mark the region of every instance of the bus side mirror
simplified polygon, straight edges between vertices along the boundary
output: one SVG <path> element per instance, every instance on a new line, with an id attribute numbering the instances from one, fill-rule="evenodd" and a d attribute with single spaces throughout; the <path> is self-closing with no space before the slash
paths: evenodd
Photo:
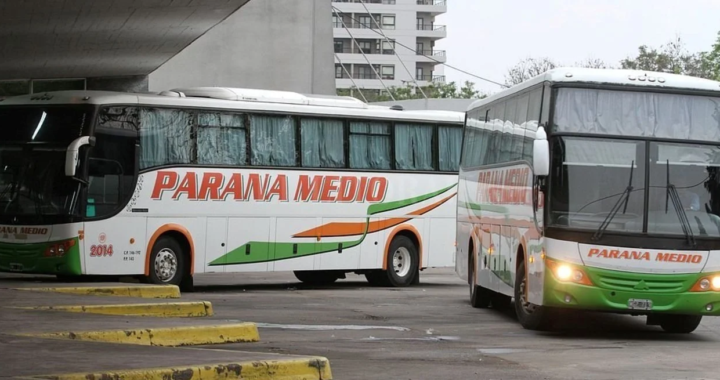
<path id="1" fill-rule="evenodd" d="M 549 153 L 549 145 L 544 127 L 540 126 L 537 131 L 535 139 L 533 143 L 533 171 L 536 176 L 547 176 L 549 173 L 550 160 Z"/>
<path id="2" fill-rule="evenodd" d="M 69 177 L 75 177 L 77 166 L 79 159 L 79 151 L 81 147 L 86 145 L 95 146 L 95 137 L 84 136 L 76 139 L 69 145 L 66 152 L 65 167 L 65 175 Z"/>

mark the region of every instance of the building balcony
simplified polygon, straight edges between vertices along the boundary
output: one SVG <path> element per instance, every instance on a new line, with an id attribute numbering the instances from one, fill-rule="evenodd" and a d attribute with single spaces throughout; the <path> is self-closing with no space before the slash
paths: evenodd
<path id="1" fill-rule="evenodd" d="M 442 14 L 447 13 L 447 0 L 415 0 L 418 7 L 417 9 L 419 12 L 428 13 L 435 16 Z"/>
<path id="2" fill-rule="evenodd" d="M 431 25 L 417 24 L 416 28 L 418 32 L 418 36 L 431 39 L 442 39 L 447 37 L 447 27 L 444 25 L 439 25 L 429 24 Z"/>
<path id="3" fill-rule="evenodd" d="M 363 50 L 356 48 L 345 47 L 341 49 L 335 47 L 334 52 L 338 54 L 355 54 L 376 55 L 395 55 L 395 49 L 377 49 Z"/>
<path id="4" fill-rule="evenodd" d="M 446 77 L 443 75 L 423 75 L 421 76 L 417 76 L 416 79 L 419 82 L 446 83 Z"/>
<path id="5" fill-rule="evenodd" d="M 443 63 L 447 61 L 446 52 L 445 50 L 424 50 L 415 52 L 419 56 L 418 59 L 419 62 L 438 62 L 438 61 Z"/>
<path id="6" fill-rule="evenodd" d="M 330 2 L 335 3 L 358 3 L 373 4 L 394 5 L 396 4 L 396 0 L 333 0 Z M 423 0 L 418 0 L 418 4 L 421 1 Z"/>

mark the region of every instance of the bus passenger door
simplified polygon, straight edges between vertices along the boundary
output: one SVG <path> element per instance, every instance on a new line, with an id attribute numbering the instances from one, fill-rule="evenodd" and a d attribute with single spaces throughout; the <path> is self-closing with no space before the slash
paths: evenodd
<path id="1" fill-rule="evenodd" d="M 87 187 L 83 245 L 86 268 L 86 273 L 102 275 L 108 274 L 125 275 L 145 274 L 145 255 L 147 248 L 146 234 L 147 220 L 145 214 L 134 212 L 128 204 L 132 199 L 136 186 L 136 157 L 130 152 L 137 152 L 136 131 L 98 127 L 95 134 L 96 142 L 89 152 L 87 163 L 88 182 Z"/>

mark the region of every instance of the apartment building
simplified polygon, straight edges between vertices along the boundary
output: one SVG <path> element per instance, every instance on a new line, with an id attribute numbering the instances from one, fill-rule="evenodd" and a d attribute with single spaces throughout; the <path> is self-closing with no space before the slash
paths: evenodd
<path id="1" fill-rule="evenodd" d="M 332 16 L 335 59 L 335 77 L 337 89 L 349 89 L 354 87 L 369 91 L 379 91 L 385 86 L 389 87 L 396 86 L 401 87 L 407 84 L 425 86 L 433 82 L 445 82 L 441 65 L 447 61 L 445 51 L 435 49 L 436 42 L 448 36 L 446 26 L 435 24 L 435 18 L 447 12 L 446 0 L 332 0 L 333 12 Z"/>

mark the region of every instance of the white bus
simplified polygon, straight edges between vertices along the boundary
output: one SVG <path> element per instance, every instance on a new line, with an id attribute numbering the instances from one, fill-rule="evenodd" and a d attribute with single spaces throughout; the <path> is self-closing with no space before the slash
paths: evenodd
<path id="1" fill-rule="evenodd" d="M 581 309 L 647 316 L 647 323 L 671 332 L 688 333 L 697 328 L 702 316 L 720 316 L 720 82 L 662 73 L 615 70 L 558 68 L 473 104 L 467 112 L 458 190 L 456 272 L 469 283 L 473 307 L 509 307 L 513 299 L 519 322 L 527 329 L 545 329 L 552 325 L 554 315 L 561 309 Z"/>
<path id="2" fill-rule="evenodd" d="M 414 111 L 368 105 L 354 98 L 310 96 L 287 92 L 221 88 L 188 88 L 154 94 L 91 92 L 60 92 L 8 98 L 0 102 L 0 271 L 64 275 L 138 275 L 153 283 L 191 286 L 194 273 L 223 272 L 294 271 L 299 280 L 310 283 L 330 283 L 352 272 L 365 275 L 372 285 L 405 286 L 418 282 L 420 269 L 454 266 L 455 201 L 464 112 Z"/>

